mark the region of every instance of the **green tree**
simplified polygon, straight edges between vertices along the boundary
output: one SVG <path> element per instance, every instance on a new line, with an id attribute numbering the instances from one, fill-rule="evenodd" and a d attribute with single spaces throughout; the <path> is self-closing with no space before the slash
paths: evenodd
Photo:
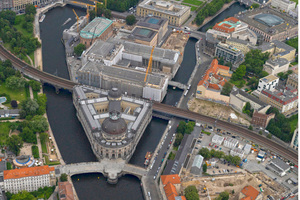
<path id="1" fill-rule="evenodd" d="M 42 134 L 41 132 L 39 136 L 40 136 L 41 143 L 42 142 L 46 142 L 48 138 L 48 134 L 44 132 Z"/>
<path id="2" fill-rule="evenodd" d="M 15 76 L 12 76 L 6 79 L 6 87 L 10 88 L 11 89 L 20 89 L 25 87 L 26 81 L 24 78 L 20 78 Z"/>
<path id="3" fill-rule="evenodd" d="M 229 96 L 232 89 L 233 85 L 228 82 L 226 82 L 223 87 L 221 93 L 223 95 Z"/>
<path id="4" fill-rule="evenodd" d="M 15 21 L 16 15 L 17 14 L 13 11 L 7 10 L 8 11 L 4 11 L 0 12 L 0 18 L 4 20 L 6 20 L 11 24 L 9 25 L 13 25 Z"/>
<path id="5" fill-rule="evenodd" d="M 233 74 L 232 76 L 233 80 L 240 80 L 245 76 L 246 72 L 246 66 L 244 65 L 240 65 Z"/>
<path id="6" fill-rule="evenodd" d="M 25 14 L 27 15 L 31 15 L 29 14 L 35 15 L 36 14 L 36 10 L 35 6 L 31 4 L 27 4 L 25 7 Z"/>
<path id="7" fill-rule="evenodd" d="M 7 143 L 8 146 L 10 150 L 16 154 L 17 156 L 20 152 L 20 150 L 23 146 L 23 142 L 21 137 L 16 135 L 12 135 L 12 136 L 8 138 Z"/>
<path id="8" fill-rule="evenodd" d="M 46 108 L 47 98 L 45 94 L 39 94 L 37 100 L 37 102 L 39 106 L 37 113 L 38 115 L 42 115 L 45 114 L 46 110 Z"/>
<path id="9" fill-rule="evenodd" d="M 31 80 L 27 83 L 32 87 L 32 90 L 36 91 L 40 91 L 41 87 L 41 83 L 37 81 L 33 80 Z"/>
<path id="10" fill-rule="evenodd" d="M 202 157 L 203 156 L 204 159 L 210 159 L 211 158 L 211 154 L 208 148 L 202 148 L 201 150 L 200 148 L 198 155 L 199 153 Z"/>
<path id="11" fill-rule="evenodd" d="M 46 118 L 45 117 L 40 115 L 37 115 L 35 116 L 31 119 L 29 123 L 30 125 L 31 130 L 36 133 L 36 132 L 41 133 L 47 131 L 49 128 L 48 122 Z"/>
<path id="12" fill-rule="evenodd" d="M 105 9 L 104 12 L 104 16 L 109 19 L 113 18 L 112 17 L 111 11 L 109 9 Z"/>
<path id="13" fill-rule="evenodd" d="M 61 182 L 65 182 L 68 181 L 68 175 L 64 173 L 62 175 L 61 173 L 60 180 Z"/>
<path id="14" fill-rule="evenodd" d="M 249 125 L 248 129 L 251 130 L 253 130 L 253 126 L 251 125 Z"/>
<path id="15" fill-rule="evenodd" d="M 185 133 L 186 123 L 184 121 L 180 121 L 177 128 L 177 133 L 181 133 L 184 134 Z"/>
<path id="16" fill-rule="evenodd" d="M 232 159 L 232 164 L 237 165 L 239 165 L 241 162 L 241 158 L 238 156 L 233 156 Z"/>
<path id="17" fill-rule="evenodd" d="M 261 131 L 259 131 L 259 134 L 262 135 L 264 133 Z"/>
<path id="18" fill-rule="evenodd" d="M 218 197 L 214 199 L 217 200 L 228 200 L 229 198 L 229 193 L 227 191 L 223 191 L 225 192 L 220 193 Z"/>
<path id="19" fill-rule="evenodd" d="M 258 84 L 258 79 L 255 77 L 254 77 L 250 78 L 250 79 L 247 83 L 248 87 L 249 85 L 251 89 L 254 90 L 257 88 Z"/>
<path id="20" fill-rule="evenodd" d="M 21 114 L 21 118 L 25 118 L 28 115 L 32 115 L 30 116 L 36 115 L 37 112 L 39 108 L 39 105 L 35 99 L 31 100 L 33 99 L 27 99 L 21 102 L 22 111 L 24 111 Z"/>
<path id="21" fill-rule="evenodd" d="M 36 144 L 37 142 L 36 136 L 32 130 L 28 127 L 24 127 L 21 133 L 20 134 L 21 137 L 23 141 L 28 143 L 32 143 Z"/>
<path id="22" fill-rule="evenodd" d="M 296 38 L 292 38 L 287 41 L 286 40 L 286 44 L 287 44 L 295 48 L 297 53 L 298 51 L 298 37 L 294 37 Z"/>
<path id="23" fill-rule="evenodd" d="M 199 200 L 198 190 L 197 189 L 194 185 L 192 185 L 188 186 L 188 187 L 184 189 L 184 193 L 187 200 Z"/>
<path id="24" fill-rule="evenodd" d="M 255 3 L 253 3 L 251 7 L 254 9 L 259 8 L 259 4 Z"/>
<path id="25" fill-rule="evenodd" d="M 86 46 L 84 44 L 80 43 L 75 47 L 74 48 L 74 52 L 77 56 L 81 56 L 82 52 L 86 49 Z"/>
<path id="26" fill-rule="evenodd" d="M 133 25 L 136 21 L 136 19 L 134 15 L 128 15 L 126 18 L 126 24 L 129 25 Z"/>
<path id="27" fill-rule="evenodd" d="M 206 173 L 207 169 L 207 165 L 205 163 L 203 166 L 203 172 Z"/>
<path id="28" fill-rule="evenodd" d="M 174 143 L 174 147 L 178 147 L 180 144 L 183 138 L 183 134 L 179 133 L 177 133 L 176 136 Z"/>
<path id="29" fill-rule="evenodd" d="M 270 132 L 267 136 L 267 138 L 271 139 L 272 138 L 272 134 Z"/>

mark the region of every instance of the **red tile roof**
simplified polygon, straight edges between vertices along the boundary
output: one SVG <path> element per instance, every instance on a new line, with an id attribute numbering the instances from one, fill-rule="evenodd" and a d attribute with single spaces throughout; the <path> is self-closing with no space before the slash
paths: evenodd
<path id="1" fill-rule="evenodd" d="M 60 200 L 75 200 L 73 191 L 72 186 L 69 182 L 59 182 L 58 186 L 59 188 L 59 192 Z"/>
<path id="2" fill-rule="evenodd" d="M 171 175 L 161 175 L 161 179 L 164 186 L 165 185 L 169 183 L 169 182 L 173 184 L 179 184 L 181 183 L 180 178 L 178 175 L 179 174 L 173 174 Z"/>
<path id="3" fill-rule="evenodd" d="M 50 174 L 50 172 L 55 170 L 54 167 L 49 167 L 47 164 L 46 166 L 42 166 L 32 167 L 18 169 L 10 170 L 4 170 L 3 175 L 4 173 L 4 179 L 17 179 L 25 177 L 35 176 L 39 176 L 43 175 Z"/>
<path id="4" fill-rule="evenodd" d="M 241 192 L 247 197 L 245 197 L 240 200 L 255 200 L 259 193 L 259 191 L 258 191 L 253 187 L 251 186 L 247 186 L 243 188 Z"/>
<path id="5" fill-rule="evenodd" d="M 172 183 L 169 182 L 169 183 L 164 186 L 165 193 L 168 200 L 175 200 L 175 197 L 179 195 L 178 194 L 175 187 Z"/>

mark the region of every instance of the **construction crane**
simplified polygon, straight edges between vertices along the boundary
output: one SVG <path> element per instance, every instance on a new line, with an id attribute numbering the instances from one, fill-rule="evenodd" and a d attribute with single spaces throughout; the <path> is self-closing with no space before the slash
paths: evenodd
<path id="1" fill-rule="evenodd" d="M 90 7 L 95 8 L 95 5 L 88 4 L 80 2 L 74 1 L 70 1 L 70 3 L 71 3 L 79 5 L 82 5 L 85 6 L 88 10 Z"/>
<path id="2" fill-rule="evenodd" d="M 74 15 L 75 13 L 77 20 L 77 31 L 79 34 L 79 18 L 77 14 L 73 8 Z"/>
<path id="3" fill-rule="evenodd" d="M 149 60 L 148 65 L 146 72 L 145 79 L 144 77 L 144 82 L 146 82 L 148 73 L 150 72 L 151 74 L 152 68 L 152 62 L 153 52 L 155 47 L 153 45 L 151 52 Z"/>
<path id="4" fill-rule="evenodd" d="M 103 4 L 103 2 L 101 2 L 94 0 L 89 0 L 93 2 L 94 2 L 95 6 L 95 11 L 97 16 L 97 3 Z M 106 9 L 107 1 L 107 0 L 105 0 L 105 7 Z"/>
<path id="5" fill-rule="evenodd" d="M 94 38 L 95 32 L 95 31 L 98 25 L 94 28 L 94 29 L 91 42 L 90 41 L 90 46 L 91 46 L 95 37 Z"/>

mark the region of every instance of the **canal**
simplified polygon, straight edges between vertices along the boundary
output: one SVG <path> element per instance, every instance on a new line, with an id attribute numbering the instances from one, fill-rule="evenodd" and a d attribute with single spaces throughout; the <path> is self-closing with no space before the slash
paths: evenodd
<path id="1" fill-rule="evenodd" d="M 244 5 L 241 5 L 237 2 L 233 4 L 230 7 L 225 10 L 212 20 L 201 28 L 200 27 L 199 31 L 204 32 L 206 32 L 209 27 L 213 26 L 217 23 L 224 20 L 226 18 L 233 16 L 238 13 L 247 9 L 246 8 Z"/>

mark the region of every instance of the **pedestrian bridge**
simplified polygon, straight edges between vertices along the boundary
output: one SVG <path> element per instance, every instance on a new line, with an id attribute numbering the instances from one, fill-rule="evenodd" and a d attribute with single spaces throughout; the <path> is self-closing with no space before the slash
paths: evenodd
<path id="1" fill-rule="evenodd" d="M 176 87 L 183 90 L 187 89 L 187 86 L 179 82 L 172 81 L 168 81 L 168 85 L 171 86 Z"/>
<path id="2" fill-rule="evenodd" d="M 125 164 L 124 162 L 120 161 L 112 162 L 111 160 L 109 161 L 105 161 L 101 162 L 87 162 L 71 164 L 64 165 L 58 166 L 56 167 L 55 172 L 57 177 L 64 173 L 70 175 L 70 176 L 78 174 L 95 173 L 101 173 L 106 177 L 107 177 L 109 183 L 113 183 L 113 184 L 117 183 L 119 177 L 124 176 L 122 175 L 130 174 L 135 176 L 141 179 L 142 177 L 147 175 L 147 170 L 141 167 L 129 164 Z"/>

